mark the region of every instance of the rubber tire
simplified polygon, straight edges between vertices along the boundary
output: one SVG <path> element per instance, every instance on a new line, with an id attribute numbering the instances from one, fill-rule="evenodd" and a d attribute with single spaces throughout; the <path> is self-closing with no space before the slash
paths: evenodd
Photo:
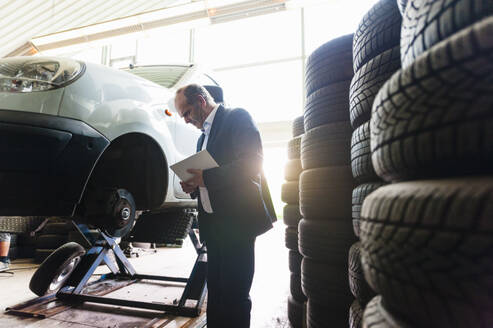
<path id="1" fill-rule="evenodd" d="M 302 287 L 303 293 L 307 296 L 309 300 L 326 307 L 345 310 L 346 324 L 349 307 L 353 299 L 348 287 L 347 276 L 347 263 L 339 265 L 332 265 L 327 263 L 315 261 L 303 257 L 302 264 Z"/>
<path id="2" fill-rule="evenodd" d="M 356 299 L 351 305 L 350 307 L 349 314 L 349 328 L 360 328 L 362 327 L 363 313 L 363 309 L 362 307 Z"/>
<path id="3" fill-rule="evenodd" d="M 88 242 L 79 231 L 70 231 L 68 235 L 68 242 L 75 242 L 87 249 L 88 248 L 92 247 L 92 244 L 90 244 L 90 241 Z M 100 238 L 100 234 L 99 230 L 95 229 L 89 229 L 90 234 L 92 238 L 96 240 Z"/>
<path id="4" fill-rule="evenodd" d="M 37 263 L 41 263 L 50 255 L 56 250 L 54 249 L 35 249 L 34 254 L 34 262 Z"/>
<path id="5" fill-rule="evenodd" d="M 346 80 L 328 85 L 316 91 L 306 98 L 304 118 L 305 133 L 318 126 L 333 123 L 347 121 L 349 118 L 349 102 L 348 104 L 349 91 L 351 79 Z"/>
<path id="6" fill-rule="evenodd" d="M 300 159 L 300 150 L 301 140 L 301 136 L 296 137 L 288 141 L 288 159 L 291 160 L 296 159 Z"/>
<path id="7" fill-rule="evenodd" d="M 49 222 L 44 226 L 42 230 L 42 234 L 47 235 L 47 234 L 64 235 L 73 230 L 75 229 L 70 221 L 65 221 L 67 222 Z"/>
<path id="8" fill-rule="evenodd" d="M 399 45 L 400 41 L 400 37 L 402 18 L 401 14 L 397 6 L 396 0 L 380 0 L 365 15 L 360 22 L 354 35 L 353 48 L 353 66 L 354 72 L 357 72 L 362 66 L 373 58 L 387 50 Z"/>
<path id="9" fill-rule="evenodd" d="M 351 292 L 353 295 L 361 305 L 365 306 L 376 294 L 371 288 L 366 281 L 364 275 L 363 268 L 361 262 L 361 255 L 360 251 L 361 243 L 357 242 L 351 246 L 349 251 L 348 262 L 348 269 L 349 285 Z"/>
<path id="10" fill-rule="evenodd" d="M 352 191 L 354 184 L 351 171 L 350 166 L 335 166 L 304 170 L 300 176 L 300 198 L 299 202 L 300 206 L 300 211 L 303 217 L 308 220 L 349 219 L 351 215 L 351 203 Z"/>
<path id="11" fill-rule="evenodd" d="M 401 49 L 402 67 L 407 67 L 413 63 L 419 56 L 429 50 L 435 45 L 467 27 L 493 14 L 493 3 L 488 0 L 410 0 L 403 18 L 401 34 Z"/>
<path id="12" fill-rule="evenodd" d="M 316 261 L 324 262 L 336 266 L 345 266 L 347 262 L 347 255 L 351 246 L 356 240 L 352 230 L 352 226 L 349 220 L 321 221 L 308 221 L 304 219 L 301 220 L 298 228 L 299 244 L 299 250 L 303 257 Z"/>
<path id="13" fill-rule="evenodd" d="M 352 51 L 353 35 L 351 34 L 336 38 L 327 42 L 318 48 L 308 57 L 306 65 L 306 77 L 305 81 L 306 95 L 309 96 L 316 91 L 330 84 L 351 79 L 353 74 L 352 65 Z M 305 124 L 305 132 L 306 130 L 306 122 Z"/>
<path id="14" fill-rule="evenodd" d="M 373 167 L 371 156 L 370 133 L 370 121 L 364 123 L 353 132 L 351 143 L 351 166 L 353 177 L 360 183 L 380 180 Z"/>
<path id="15" fill-rule="evenodd" d="M 70 262 L 74 258 L 83 256 L 85 253 L 85 249 L 77 243 L 67 243 L 56 250 L 43 261 L 33 275 L 30 281 L 29 287 L 32 292 L 39 296 L 43 296 L 49 291 L 49 287 L 54 278 L 57 277 Z M 65 278 L 68 279 L 69 275 Z M 51 292 L 57 292 L 55 290 Z"/>
<path id="16" fill-rule="evenodd" d="M 18 234 L 14 233 L 10 233 L 10 247 L 13 247 L 18 245 Z"/>
<path id="17" fill-rule="evenodd" d="M 298 228 L 297 227 L 299 222 L 302 218 L 301 214 L 299 210 L 299 205 L 297 204 L 289 204 L 284 206 L 283 211 L 283 219 L 286 226 Z"/>
<path id="18" fill-rule="evenodd" d="M 376 56 L 358 70 L 355 74 L 351 82 L 349 94 L 350 121 L 353 128 L 356 128 L 371 118 L 371 111 L 373 102 L 380 88 L 396 71 L 400 69 L 400 47 L 396 46 Z"/>
<path id="19" fill-rule="evenodd" d="M 289 250 L 298 251 L 298 230 L 295 228 L 287 227 L 285 230 L 285 245 Z"/>
<path id="20" fill-rule="evenodd" d="M 298 181 L 288 181 L 283 184 L 282 183 L 281 196 L 282 201 L 288 204 L 298 204 L 299 202 L 299 185 Z"/>
<path id="21" fill-rule="evenodd" d="M 350 305 L 345 303 L 341 304 L 335 304 L 332 306 L 322 305 L 318 304 L 312 300 L 308 300 L 307 305 L 307 311 L 306 318 L 307 328 L 331 328 L 348 327 L 348 313 Z"/>
<path id="22" fill-rule="evenodd" d="M 363 313 L 363 328 L 413 328 L 424 327 L 422 326 L 412 326 L 402 321 L 385 309 L 382 303 L 382 297 L 379 295 L 372 299 L 367 305 Z"/>
<path id="23" fill-rule="evenodd" d="M 491 220 L 493 200 L 493 176 L 482 177 L 416 181 L 393 184 L 381 187 L 366 198 L 363 205 L 361 222 L 362 262 L 366 279 L 372 288 L 384 297 L 386 306 L 394 313 L 401 314 L 404 319 L 420 327 L 424 323 L 431 327 L 493 327 L 493 319 L 491 312 L 493 300 L 490 293 L 491 280 L 491 267 L 493 231 Z"/>
<path id="24" fill-rule="evenodd" d="M 292 160 L 288 160 L 285 166 L 284 173 L 285 180 L 290 181 L 298 181 L 299 179 L 299 175 L 300 175 L 302 171 L 302 167 L 301 160 L 299 159 L 294 159 Z"/>
<path id="25" fill-rule="evenodd" d="M 372 160 L 376 173 L 386 181 L 392 181 L 486 173 L 492 173 L 493 161 L 493 85 L 490 80 L 493 73 L 493 22 L 493 17 L 490 17 L 443 42 L 421 56 L 409 67 L 395 74 L 382 88 L 376 97 L 372 111 L 371 128 L 371 140 Z"/>
<path id="26" fill-rule="evenodd" d="M 304 309 L 305 307 L 304 302 L 298 302 L 291 296 L 288 297 L 287 307 L 288 315 L 288 319 L 290 323 L 293 328 L 303 328 L 304 326 Z"/>
<path id="27" fill-rule="evenodd" d="M 373 182 L 371 183 L 367 183 L 360 185 L 353 190 L 352 197 L 352 215 L 353 229 L 356 236 L 359 237 L 360 235 L 360 215 L 363 202 L 366 197 L 372 192 L 385 184 L 382 182 Z"/>
<path id="28" fill-rule="evenodd" d="M 58 234 L 45 234 L 37 236 L 35 246 L 36 244 L 36 248 L 41 249 L 55 249 L 59 247 L 67 242 L 67 234 L 62 235 Z"/>
<path id="29" fill-rule="evenodd" d="M 19 258 L 19 248 L 16 246 L 10 246 L 8 252 L 8 256 L 9 260 L 14 260 L 18 258 Z"/>
<path id="30" fill-rule="evenodd" d="M 348 165 L 350 156 L 349 152 L 350 146 L 352 129 L 348 121 L 319 126 L 310 130 L 302 137 L 301 146 L 301 161 L 303 170 L 315 168 L 330 166 Z"/>
<path id="31" fill-rule="evenodd" d="M 290 288 L 291 296 L 296 300 L 300 302 L 305 302 L 307 299 L 303 292 L 301 288 L 301 276 L 302 275 L 298 274 L 291 273 L 290 278 Z"/>
<path id="32" fill-rule="evenodd" d="M 408 1 L 409 0 L 397 0 L 397 5 L 402 16 L 404 16 L 406 8 Z"/>
<path id="33" fill-rule="evenodd" d="M 18 258 L 34 258 L 35 256 L 35 248 L 32 247 L 34 246 L 29 246 L 17 246 L 18 250 Z M 41 260 L 40 262 L 42 262 Z"/>
<path id="34" fill-rule="evenodd" d="M 292 125 L 292 132 L 293 138 L 300 136 L 305 133 L 304 128 L 304 119 L 303 115 L 294 119 Z"/>
<path id="35" fill-rule="evenodd" d="M 288 258 L 289 268 L 290 272 L 299 275 L 301 275 L 301 264 L 303 257 L 297 250 L 290 250 L 289 253 Z"/>

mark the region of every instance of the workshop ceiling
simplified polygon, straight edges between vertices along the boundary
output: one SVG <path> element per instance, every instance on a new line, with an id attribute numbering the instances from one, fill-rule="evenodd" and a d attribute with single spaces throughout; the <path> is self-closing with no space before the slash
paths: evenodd
<path id="1" fill-rule="evenodd" d="M 85 34 L 88 28 L 94 29 L 100 25 L 131 22 L 129 26 L 135 30 L 159 24 L 163 25 L 162 20 L 159 15 L 167 16 L 166 12 L 172 12 L 185 7 L 201 9 L 180 17 L 187 19 L 192 14 L 199 18 L 205 16 L 213 23 L 218 19 L 234 17 L 241 11 L 258 12 L 273 8 L 277 10 L 280 5 L 284 6 L 286 2 L 295 2 L 300 0 L 204 0 L 0 0 L 0 16 L 2 20 L 0 27 L 0 57 L 20 55 L 31 55 L 41 50 L 35 42 L 39 38 L 56 36 L 61 33 L 71 33 L 73 42 L 77 42 L 73 36 L 80 32 L 79 38 L 89 39 L 92 35 Z M 142 22 L 143 17 L 147 17 L 153 14 L 153 20 L 148 22 Z M 115 34 L 115 30 L 105 32 L 105 38 Z M 116 29 L 121 32 L 123 27 Z M 58 44 L 52 42 L 50 46 Z M 169 16 L 165 19 L 169 22 Z"/>

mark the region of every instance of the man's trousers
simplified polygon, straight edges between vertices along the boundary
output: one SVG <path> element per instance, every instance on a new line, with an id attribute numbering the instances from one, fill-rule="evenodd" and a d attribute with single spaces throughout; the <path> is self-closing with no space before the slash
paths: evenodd
<path id="1" fill-rule="evenodd" d="M 224 328 L 228 327 L 243 328 L 250 327 L 250 320 L 251 302 L 249 294 L 254 274 L 254 256 L 255 238 L 240 240 L 227 240 L 223 238 L 210 238 L 206 241 L 208 262 L 207 285 L 208 289 L 207 312 L 207 328 Z"/>

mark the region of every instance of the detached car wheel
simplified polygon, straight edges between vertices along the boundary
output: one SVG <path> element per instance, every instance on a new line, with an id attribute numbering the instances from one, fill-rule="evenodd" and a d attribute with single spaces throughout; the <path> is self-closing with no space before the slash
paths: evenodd
<path id="1" fill-rule="evenodd" d="M 29 286 L 30 290 L 37 295 L 40 296 L 57 292 L 62 287 L 64 282 L 69 278 L 71 274 L 79 263 L 82 257 L 85 253 L 85 249 L 77 243 L 71 242 L 60 247 L 43 261 L 32 277 Z"/>

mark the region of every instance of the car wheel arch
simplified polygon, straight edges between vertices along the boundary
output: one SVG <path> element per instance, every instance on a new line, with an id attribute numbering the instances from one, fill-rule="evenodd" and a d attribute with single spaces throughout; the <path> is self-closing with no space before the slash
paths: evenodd
<path id="1" fill-rule="evenodd" d="M 165 152 L 157 141 L 149 135 L 142 133 L 132 132 L 120 136 L 114 139 L 105 149 L 95 164 L 87 182 L 80 205 L 77 209 L 83 208 L 84 202 L 88 201 L 89 197 L 92 192 L 101 188 L 124 188 L 130 191 L 135 199 L 138 210 L 152 209 L 160 207 L 164 201 L 166 197 L 169 182 L 168 161 Z"/>

